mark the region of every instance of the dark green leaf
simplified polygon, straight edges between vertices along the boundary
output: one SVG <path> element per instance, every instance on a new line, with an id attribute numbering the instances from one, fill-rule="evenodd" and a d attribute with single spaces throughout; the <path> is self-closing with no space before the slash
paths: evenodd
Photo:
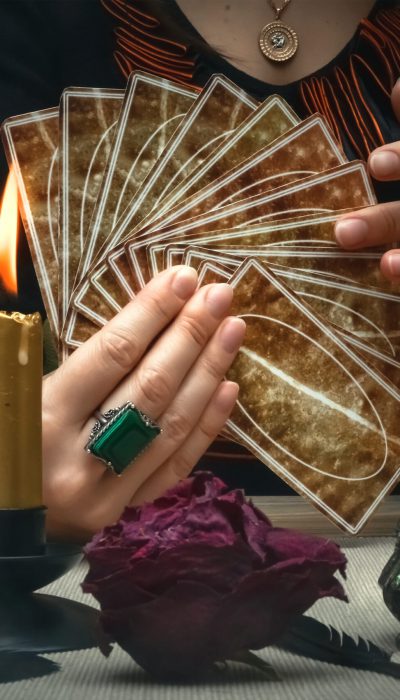
<path id="1" fill-rule="evenodd" d="M 0 652 L 0 683 L 8 683 L 22 680 L 36 678 L 52 674 L 58 671 L 60 667 L 57 663 L 37 655 L 28 653 L 4 652 Z"/>
<path id="2" fill-rule="evenodd" d="M 363 669 L 390 676 L 400 678 L 400 665 L 391 661 L 391 655 L 371 642 L 360 638 L 356 641 L 350 636 L 322 623 L 311 617 L 305 616 L 299 616 L 275 645 L 293 653 L 310 658 L 326 662 L 354 668 Z"/>
<path id="3" fill-rule="evenodd" d="M 108 641 L 100 625 L 99 611 L 89 606 L 68 599 L 42 594 L 35 594 L 31 596 L 20 597 L 13 603 L 12 599 L 0 601 L 0 618 L 1 622 L 0 653 L 24 653 L 31 654 L 52 653 L 90 648 L 99 647 L 106 653 L 108 646 Z"/>

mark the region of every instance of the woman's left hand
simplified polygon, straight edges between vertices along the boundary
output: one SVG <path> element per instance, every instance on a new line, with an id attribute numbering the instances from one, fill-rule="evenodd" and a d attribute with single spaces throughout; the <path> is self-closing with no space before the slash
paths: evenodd
<path id="1" fill-rule="evenodd" d="M 339 245 L 348 250 L 352 250 L 372 246 L 378 246 L 395 242 L 400 240 L 400 201 L 377 205 L 343 216 L 336 225 L 335 233 Z M 373 151 L 369 158 L 368 164 L 371 175 L 376 179 L 382 181 L 391 181 L 400 180 L 400 141 L 380 147 Z M 400 283 L 400 249 L 392 249 L 384 253 L 381 260 L 381 269 L 386 278 L 392 281 Z M 392 104 L 395 113 L 400 123 L 400 78 L 392 91 Z"/>

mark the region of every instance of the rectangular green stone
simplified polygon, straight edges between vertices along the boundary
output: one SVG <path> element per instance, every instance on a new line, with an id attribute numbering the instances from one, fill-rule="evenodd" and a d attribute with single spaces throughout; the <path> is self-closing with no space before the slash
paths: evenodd
<path id="1" fill-rule="evenodd" d="M 125 469 L 150 443 L 160 433 L 160 429 L 156 427 L 146 426 L 140 415 L 136 410 L 129 407 L 109 426 L 102 433 L 98 438 L 94 438 L 90 448 L 91 452 L 98 457 L 106 462 L 110 462 L 117 474 L 121 474 Z"/>

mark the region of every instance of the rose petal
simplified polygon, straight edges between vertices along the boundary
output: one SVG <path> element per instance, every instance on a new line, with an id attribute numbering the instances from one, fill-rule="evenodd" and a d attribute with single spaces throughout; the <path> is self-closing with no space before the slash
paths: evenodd
<path id="1" fill-rule="evenodd" d="M 228 656 L 240 649 L 260 649 L 272 643 L 285 629 L 293 617 L 303 613 L 321 597 L 332 595 L 343 600 L 347 600 L 340 583 L 332 576 L 327 576 L 323 562 L 304 561 L 300 563 L 280 564 L 265 571 L 255 572 L 242 581 L 237 590 L 222 601 L 214 625 L 215 643 L 219 653 Z"/>
<path id="2" fill-rule="evenodd" d="M 93 544 L 86 552 L 86 557 L 90 567 L 87 576 L 87 580 L 95 580 L 111 574 L 127 567 L 131 555 L 130 548 L 125 546 L 105 547 L 96 548 Z"/>
<path id="3" fill-rule="evenodd" d="M 342 575 L 345 575 L 346 558 L 339 546 L 330 540 L 302 533 L 292 530 L 281 528 L 271 528 L 266 534 L 264 549 L 268 557 L 271 562 L 276 562 L 305 557 L 312 559 L 324 560 L 339 570 Z"/>
<path id="4" fill-rule="evenodd" d="M 198 583 L 181 581 L 174 588 L 147 604 L 117 611 L 107 611 L 102 614 L 102 621 L 105 631 L 113 637 L 132 657 L 136 662 L 153 675 L 161 678 L 200 674 L 211 665 L 215 658 L 215 651 L 213 645 L 213 622 L 219 603 L 219 596 L 212 590 Z"/>
<path id="5" fill-rule="evenodd" d="M 154 595 L 149 592 L 142 589 L 136 584 L 135 579 L 131 572 L 123 570 L 112 576 L 96 581 L 89 581 L 85 580 L 82 584 L 82 588 L 84 592 L 92 594 L 99 603 L 102 609 L 123 609 L 146 603 L 154 599 Z"/>
<path id="6" fill-rule="evenodd" d="M 132 575 L 136 584 L 145 590 L 155 593 L 161 593 L 174 585 L 180 580 L 187 580 L 202 583 L 217 591 L 225 594 L 235 588 L 240 580 L 253 570 L 253 553 L 238 540 L 234 545 L 227 547 L 211 547 L 205 544 L 188 543 L 166 551 L 156 560 L 144 560 L 136 562 L 132 565 Z"/>
<path id="7" fill-rule="evenodd" d="M 261 559 L 265 559 L 265 548 L 264 543 L 268 533 L 272 526 L 269 520 L 257 509 L 251 504 L 246 503 L 243 492 L 238 489 L 218 498 L 215 502 L 215 506 L 231 524 L 233 531 L 240 534 L 244 540 L 258 555 Z"/>

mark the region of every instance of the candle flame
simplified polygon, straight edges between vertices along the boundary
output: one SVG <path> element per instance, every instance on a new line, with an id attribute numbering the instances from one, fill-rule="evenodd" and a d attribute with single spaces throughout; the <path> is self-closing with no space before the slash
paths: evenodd
<path id="1" fill-rule="evenodd" d="M 16 179 L 12 170 L 10 170 L 6 183 L 0 208 L 0 281 L 7 292 L 17 294 L 17 247 L 19 222 L 18 211 L 18 192 Z"/>

